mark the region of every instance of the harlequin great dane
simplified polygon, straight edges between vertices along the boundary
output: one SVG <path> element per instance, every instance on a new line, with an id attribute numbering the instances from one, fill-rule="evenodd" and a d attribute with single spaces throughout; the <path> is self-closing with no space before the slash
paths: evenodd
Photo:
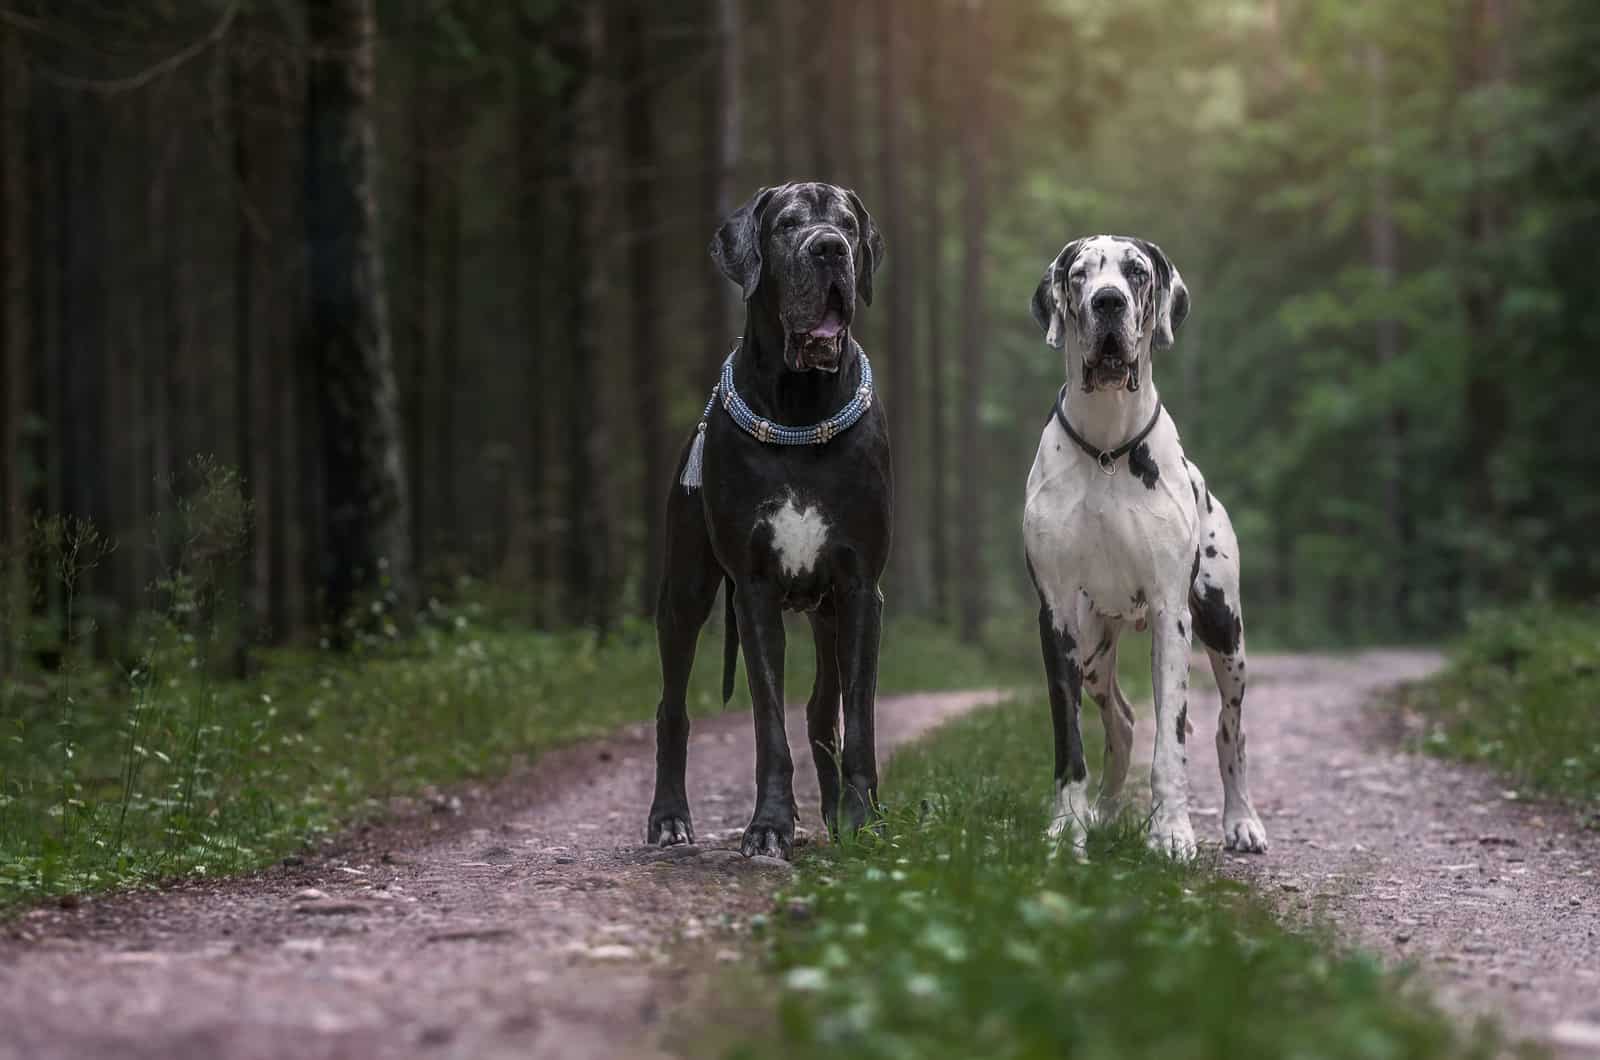
<path id="1" fill-rule="evenodd" d="M 1039 621 L 1055 739 L 1055 801 L 1050 836 L 1067 833 L 1081 855 L 1087 825 L 1116 811 L 1128 770 L 1135 716 L 1116 681 L 1117 639 L 1130 622 L 1152 630 L 1156 726 L 1152 772 L 1151 845 L 1180 857 L 1192 857 L 1196 846 L 1187 808 L 1187 697 L 1191 632 L 1206 647 L 1222 701 L 1215 741 L 1224 790 L 1223 840 L 1228 849 L 1265 852 L 1266 832 L 1250 801 L 1241 711 L 1246 682 L 1237 539 L 1227 515 L 1183 450 L 1176 427 L 1162 406 L 1153 380 L 1152 351 L 1169 347 L 1190 306 L 1182 276 L 1157 245 L 1137 238 L 1098 236 L 1069 242 L 1047 269 L 1032 299 L 1032 312 L 1052 348 L 1065 351 L 1066 379 L 1042 436 L 1027 486 L 1024 527 L 1027 563 L 1041 602 Z M 1096 803 L 1090 805 L 1078 710 L 1084 689 L 1099 701 L 1106 735 L 1103 773 Z"/>
<path id="2" fill-rule="evenodd" d="M 667 507 L 666 559 L 656 618 L 664 688 L 657 715 L 657 779 L 646 832 L 648 842 L 669 845 L 695 841 L 685 783 L 689 723 L 685 698 L 697 637 L 724 582 L 728 615 L 723 697 L 731 697 L 734 664 L 742 641 L 756 729 L 756 807 L 741 845 L 745 855 L 791 855 L 796 816 L 792 761 L 784 725 L 784 609 L 809 612 L 818 668 L 807 711 L 807 728 L 822 794 L 822 816 L 828 827 L 860 828 L 877 806 L 874 705 L 883 600 L 878 585 L 890 544 L 892 482 L 887 425 L 881 405 L 873 399 L 870 364 L 850 333 L 858 296 L 870 305 L 873 273 L 885 257 L 884 242 L 856 194 L 830 184 L 804 183 L 764 189 L 727 219 L 710 245 L 713 259 L 742 292 L 747 313 L 742 341 L 727 363 L 700 425 L 681 457 Z M 838 737 L 843 694 L 844 744 Z"/>

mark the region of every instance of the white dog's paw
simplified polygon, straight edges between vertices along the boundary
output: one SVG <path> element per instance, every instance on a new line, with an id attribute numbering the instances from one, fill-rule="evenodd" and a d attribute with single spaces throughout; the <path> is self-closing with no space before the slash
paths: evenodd
<path id="1" fill-rule="evenodd" d="M 1196 856 L 1197 848 L 1195 836 L 1187 815 L 1168 817 L 1157 817 L 1152 823 L 1148 839 L 1148 843 L 1153 850 L 1182 861 L 1192 860 Z"/>
<path id="2" fill-rule="evenodd" d="M 1071 852 L 1077 860 L 1086 860 L 1087 823 L 1063 814 L 1054 818 L 1046 832 L 1046 838 L 1052 858 L 1070 847 Z"/>
<path id="3" fill-rule="evenodd" d="M 1243 810 L 1225 812 L 1223 823 L 1223 841 L 1226 849 L 1243 853 L 1265 853 L 1268 849 L 1267 835 L 1263 824 L 1255 812 L 1247 808 Z"/>
<path id="4" fill-rule="evenodd" d="M 1045 835 L 1053 857 L 1070 845 L 1071 853 L 1079 860 L 1085 859 L 1087 833 L 1093 822 L 1093 813 L 1080 801 L 1068 800 L 1068 805 L 1062 805 L 1059 801 Z"/>

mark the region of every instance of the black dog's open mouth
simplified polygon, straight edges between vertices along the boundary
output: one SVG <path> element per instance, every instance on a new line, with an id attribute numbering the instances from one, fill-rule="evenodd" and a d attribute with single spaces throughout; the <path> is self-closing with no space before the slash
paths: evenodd
<path id="1" fill-rule="evenodd" d="M 836 286 L 830 286 L 822 318 L 808 330 L 790 333 L 788 340 L 794 352 L 794 365 L 801 370 L 813 369 L 830 372 L 839 371 L 850 322 L 843 295 Z"/>
<path id="2" fill-rule="evenodd" d="M 1083 384 L 1086 391 L 1112 389 L 1127 385 L 1133 369 L 1133 359 L 1125 355 L 1121 339 L 1116 334 L 1108 334 L 1099 342 L 1096 359 L 1092 363 L 1085 359 Z"/>

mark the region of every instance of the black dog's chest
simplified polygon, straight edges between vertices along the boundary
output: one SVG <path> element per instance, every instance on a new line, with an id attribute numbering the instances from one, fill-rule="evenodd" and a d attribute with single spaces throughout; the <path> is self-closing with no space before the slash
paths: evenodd
<path id="1" fill-rule="evenodd" d="M 793 490 L 785 490 L 756 509 L 749 533 L 752 566 L 770 582 L 779 587 L 784 607 L 791 610 L 809 611 L 817 609 L 827 594 L 836 567 L 834 557 L 847 531 L 836 513 L 820 500 Z"/>
<path id="2" fill-rule="evenodd" d="M 876 586 L 888 556 L 892 486 L 883 413 L 876 406 L 846 432 L 817 446 L 774 446 L 752 438 L 725 416 L 713 416 L 705 439 L 703 500 L 712 546 L 720 564 L 740 583 L 745 574 L 776 591 L 784 609 L 800 611 L 827 610 L 830 598 L 859 586 Z"/>

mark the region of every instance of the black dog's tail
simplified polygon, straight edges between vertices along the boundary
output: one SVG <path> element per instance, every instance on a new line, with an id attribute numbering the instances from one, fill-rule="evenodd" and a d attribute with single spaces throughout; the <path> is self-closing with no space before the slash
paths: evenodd
<path id="1" fill-rule="evenodd" d="M 734 588 L 731 578 L 724 581 L 725 615 L 725 635 L 724 668 L 722 692 L 724 705 L 728 703 L 733 695 L 739 647 L 739 641 L 733 594 Z"/>

